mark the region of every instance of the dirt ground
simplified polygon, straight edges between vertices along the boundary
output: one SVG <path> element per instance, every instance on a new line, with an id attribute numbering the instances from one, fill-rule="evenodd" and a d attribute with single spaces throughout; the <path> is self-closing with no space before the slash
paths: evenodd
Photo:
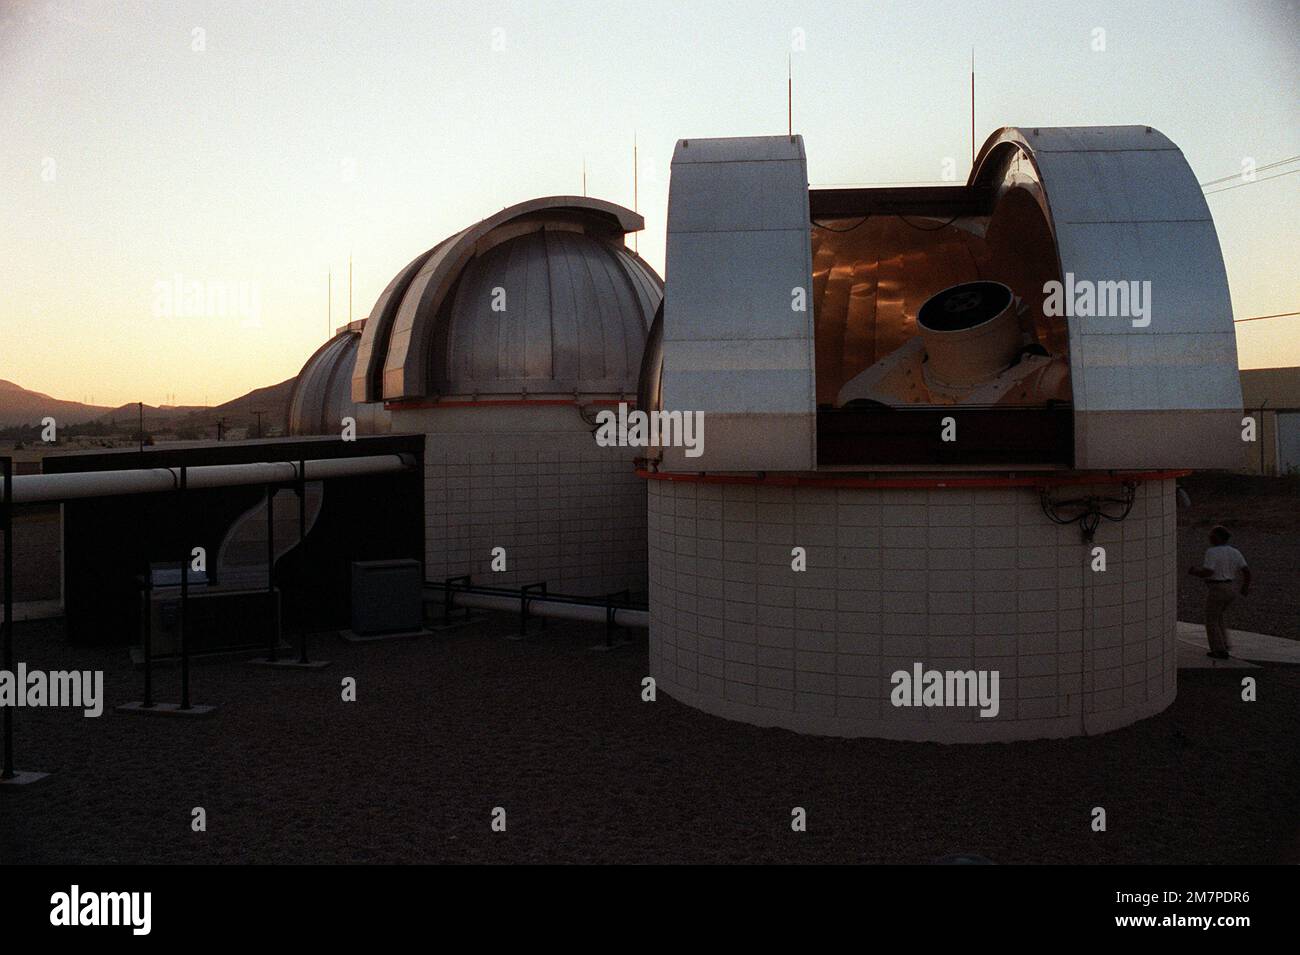
<path id="1" fill-rule="evenodd" d="M 614 653 L 592 653 L 600 628 L 557 624 L 522 643 L 504 639 L 517 625 L 508 615 L 419 641 L 353 645 L 323 637 L 313 652 L 334 662 L 324 671 L 270 671 L 234 661 L 197 665 L 193 673 L 194 700 L 220 706 L 213 717 L 189 720 L 43 709 L 17 711 L 18 767 L 53 771 L 45 783 L 0 793 L 0 861 L 14 863 L 375 862 L 927 862 L 957 852 L 974 852 L 1000 863 L 1300 863 L 1300 747 L 1300 668 L 1271 665 L 1258 671 L 1259 702 L 1241 703 L 1238 671 L 1183 671 L 1177 701 L 1167 712 L 1120 731 L 1087 739 L 964 746 L 811 737 L 720 720 L 661 696 L 651 704 L 639 699 L 646 663 L 645 637 Z M 103 667 L 109 705 L 140 698 L 141 680 L 120 649 L 68 650 L 55 620 L 18 624 L 22 657 L 49 667 Z M 159 674 L 160 699 L 176 699 L 178 673 Z M 1089 825 L 1093 806 L 1107 809 L 1108 831 L 1094 834 Z M 357 703 L 341 702 L 340 682 L 349 675 L 357 680 Z M 791 808 L 807 809 L 808 831 L 791 832 Z M 206 809 L 207 832 L 190 831 L 192 808 Z M 493 807 L 506 809 L 507 832 L 490 831 Z"/>

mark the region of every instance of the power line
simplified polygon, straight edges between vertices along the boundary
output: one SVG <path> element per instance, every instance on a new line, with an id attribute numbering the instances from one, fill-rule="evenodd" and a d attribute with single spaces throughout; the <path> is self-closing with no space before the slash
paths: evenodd
<path id="1" fill-rule="evenodd" d="M 1291 312 L 1287 313 L 1280 313 L 1269 315 L 1258 316 L 1234 320 L 1234 323 L 1239 323 L 1278 318 L 1300 316 L 1300 312 Z"/>
<path id="2" fill-rule="evenodd" d="M 1300 155 L 1297 155 L 1269 163 L 1262 166 L 1256 167 L 1255 172 L 1265 171 L 1274 167 L 1287 164 L 1300 159 Z M 1240 172 L 1198 184 L 1203 188 L 1236 179 L 1240 179 L 1244 173 Z"/>
<path id="3" fill-rule="evenodd" d="M 1294 169 L 1271 176 L 1264 177 L 1209 191 L 1206 196 L 1212 195 L 1249 185 L 1298 173 L 1300 173 L 1300 169 Z"/>

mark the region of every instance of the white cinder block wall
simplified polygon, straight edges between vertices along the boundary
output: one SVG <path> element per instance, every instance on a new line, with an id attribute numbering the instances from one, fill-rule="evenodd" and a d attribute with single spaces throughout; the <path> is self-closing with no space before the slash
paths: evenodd
<path id="1" fill-rule="evenodd" d="M 1175 482 L 1170 479 L 1139 484 L 1134 509 L 1122 523 L 1102 522 L 1094 542 L 1106 549 L 1107 571 L 1094 573 L 1078 525 L 1057 526 L 1045 518 L 1033 488 L 934 489 L 930 490 L 784 488 L 649 479 L 650 671 L 663 691 L 689 705 L 726 718 L 811 733 L 945 741 L 994 741 L 1100 733 L 1166 709 L 1176 695 L 1176 597 Z M 976 708 L 895 708 L 890 701 L 892 672 L 911 669 L 916 661 L 931 669 L 986 669 L 1000 672 L 1000 714 L 981 719 Z M 807 550 L 807 572 L 791 571 L 791 549 L 798 544 Z M 1070 498 L 1094 492 L 1087 486 L 1061 489 Z M 1114 497 L 1120 489 L 1111 485 L 1094 491 Z"/>
<path id="2" fill-rule="evenodd" d="M 573 405 L 482 405 L 393 411 L 393 431 L 426 433 L 425 462 L 426 578 L 435 580 L 470 573 L 476 583 L 510 588 L 545 580 L 551 591 L 595 596 L 630 589 L 634 598 L 644 601 L 647 591 L 646 532 L 646 486 L 634 472 L 635 449 L 601 448 L 595 442 L 591 430 Z M 492 549 L 506 548 L 506 572 L 492 572 Z"/>

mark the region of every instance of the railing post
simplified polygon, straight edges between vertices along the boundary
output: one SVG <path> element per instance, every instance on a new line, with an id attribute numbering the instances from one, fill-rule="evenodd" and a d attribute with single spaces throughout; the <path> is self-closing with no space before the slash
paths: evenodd
<path id="1" fill-rule="evenodd" d="M 274 531 L 274 499 L 276 492 L 274 485 L 268 484 L 266 488 L 267 530 L 267 591 L 272 621 L 269 631 L 268 661 L 274 663 L 277 659 L 277 647 L 279 639 L 279 626 L 280 618 L 275 598 L 274 572 L 275 554 Z"/>
<path id="2" fill-rule="evenodd" d="M 179 487 L 183 552 L 181 566 L 181 595 L 179 619 L 179 632 L 181 655 L 181 710 L 191 710 L 190 693 L 189 650 L 186 629 L 188 604 L 190 549 L 188 541 L 189 528 L 188 524 L 187 489 L 187 467 L 183 464 L 180 469 L 180 478 Z"/>
<path id="3" fill-rule="evenodd" d="M 520 631 L 519 640 L 526 637 L 529 615 L 528 602 L 530 593 L 537 592 L 544 596 L 548 593 L 548 586 L 546 582 L 538 582 L 524 585 L 520 589 Z M 546 618 L 542 617 L 542 629 L 546 629 Z"/>
<path id="4" fill-rule="evenodd" d="M 144 598 L 144 620 L 143 641 L 144 663 L 144 693 L 142 707 L 147 709 L 153 707 L 151 635 L 152 627 L 152 566 L 147 562 L 146 569 L 141 585 Z"/>
<path id="5" fill-rule="evenodd" d="M 447 577 L 444 582 L 444 599 L 443 618 L 444 624 L 449 624 L 454 607 L 453 599 L 456 586 L 460 583 L 468 592 L 473 578 L 469 574 Z M 471 616 L 470 609 L 465 607 L 465 620 Z"/>
<path id="6" fill-rule="evenodd" d="M 300 603 L 300 653 L 299 664 L 308 664 L 306 602 L 305 596 L 309 582 L 309 572 L 307 560 L 306 531 L 306 492 L 305 459 L 300 459 L 298 463 L 298 480 L 297 485 L 299 509 L 299 545 L 300 569 L 299 592 L 298 596 Z"/>
<path id="7" fill-rule="evenodd" d="M 619 591 L 606 594 L 606 642 L 606 649 L 613 649 L 613 632 L 616 628 L 616 602 L 625 606 L 631 603 L 631 592 L 629 587 Z"/>
<path id="8" fill-rule="evenodd" d="M 4 617 L 3 626 L 4 632 L 3 665 L 6 672 L 13 673 L 13 533 L 13 458 L 5 455 L 0 460 L 3 471 L 4 504 L 2 517 L 4 538 L 3 565 L 3 580 L 4 590 L 3 605 Z M 5 706 L 3 710 L 3 742 L 4 748 L 3 765 L 0 769 L 0 779 L 9 780 L 16 778 L 13 763 L 13 707 Z"/>

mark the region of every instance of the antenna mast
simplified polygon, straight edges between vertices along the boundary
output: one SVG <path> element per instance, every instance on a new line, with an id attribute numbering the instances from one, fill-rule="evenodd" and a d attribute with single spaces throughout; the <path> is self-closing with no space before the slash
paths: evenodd
<path id="1" fill-rule="evenodd" d="M 793 139 L 792 114 L 792 58 L 788 53 L 787 62 L 788 71 L 787 84 L 787 102 L 788 124 L 788 134 L 791 140 Z"/>
<path id="2" fill-rule="evenodd" d="M 634 190 L 634 212 L 639 212 L 639 173 L 638 152 L 637 135 L 634 130 L 633 182 Z M 633 232 L 634 252 L 639 252 L 638 232 Z"/>

